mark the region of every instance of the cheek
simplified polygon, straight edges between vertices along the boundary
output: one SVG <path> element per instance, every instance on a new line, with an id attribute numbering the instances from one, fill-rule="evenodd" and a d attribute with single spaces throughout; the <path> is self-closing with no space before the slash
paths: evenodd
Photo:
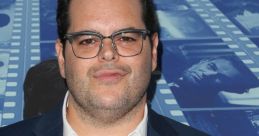
<path id="1" fill-rule="evenodd" d="M 78 61 L 73 61 L 69 60 L 71 61 L 67 61 L 65 66 L 66 80 L 68 87 L 71 93 L 75 93 L 84 92 L 84 91 L 89 89 L 87 89 L 89 86 L 89 79 L 87 75 L 88 68 L 83 65 L 86 64 Z"/>
<path id="2" fill-rule="evenodd" d="M 134 72 L 134 76 L 136 77 L 133 77 L 137 80 L 148 80 L 148 82 L 152 72 L 152 69 L 151 56 L 148 54 L 147 53 L 145 57 L 143 54 L 143 57 L 139 58 L 137 58 L 134 62 L 133 60 L 133 64 L 131 64 L 133 72 Z"/>
<path id="3" fill-rule="evenodd" d="M 69 59 L 71 60 L 67 60 L 65 64 L 65 72 L 67 77 L 69 78 L 82 80 L 85 76 L 88 68 L 85 65 L 84 67 L 84 63 L 81 62 L 81 60 L 76 61 L 73 59 Z"/>
<path id="4" fill-rule="evenodd" d="M 132 80 L 131 79 L 132 83 L 131 83 L 133 87 L 133 88 L 136 92 L 137 93 L 143 94 L 143 93 L 148 91 L 148 87 L 151 77 L 152 68 L 151 67 L 151 60 L 147 60 L 145 61 L 144 61 L 140 64 L 136 65 L 135 69 L 134 70 L 134 76 Z"/>
<path id="5" fill-rule="evenodd" d="M 75 76 L 75 78 L 81 78 L 81 77 L 86 75 L 87 69 L 87 68 L 88 65 L 86 65 L 90 63 L 85 61 L 88 61 L 84 59 L 80 59 L 78 58 L 73 54 L 71 46 L 67 46 L 66 50 L 65 65 L 65 73 L 67 77 L 67 74 L 70 74 L 70 76 Z"/>

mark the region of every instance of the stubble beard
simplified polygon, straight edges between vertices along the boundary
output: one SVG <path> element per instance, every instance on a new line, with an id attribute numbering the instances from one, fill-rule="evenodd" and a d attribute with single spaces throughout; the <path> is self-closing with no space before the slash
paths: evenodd
<path id="1" fill-rule="evenodd" d="M 150 73 L 141 73 L 142 78 L 133 78 L 137 80 L 128 80 L 128 84 L 124 86 L 123 90 L 121 90 L 123 94 L 117 97 L 116 101 L 112 105 L 108 105 L 99 99 L 101 97 L 98 94 L 91 90 L 89 83 L 89 80 L 80 80 L 75 75 L 71 74 L 67 74 L 67 82 L 70 90 L 69 90 L 75 103 L 73 105 L 78 112 L 80 118 L 85 121 L 90 122 L 94 125 L 100 127 L 105 127 L 110 126 L 121 120 L 125 117 L 130 121 L 130 114 L 128 117 L 127 115 L 132 112 L 136 112 L 138 106 L 145 102 L 146 90 L 148 86 L 150 79 Z M 72 72 L 67 72 L 70 73 Z"/>

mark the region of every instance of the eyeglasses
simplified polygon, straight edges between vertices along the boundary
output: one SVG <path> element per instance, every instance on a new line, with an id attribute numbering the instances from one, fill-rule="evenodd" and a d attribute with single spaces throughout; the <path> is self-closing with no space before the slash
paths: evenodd
<path id="1" fill-rule="evenodd" d="M 64 40 L 68 40 L 70 44 L 72 47 L 73 52 L 76 57 L 83 59 L 88 59 L 96 57 L 99 53 L 103 47 L 103 39 L 104 39 L 108 38 L 112 40 L 112 48 L 116 51 L 118 55 L 125 57 L 128 57 L 135 56 L 141 53 L 143 46 L 143 42 L 150 33 L 148 30 L 144 29 L 124 29 L 126 30 L 121 30 L 113 33 L 109 36 L 104 36 L 101 34 L 97 32 L 89 31 L 85 31 L 70 33 L 65 34 L 64 39 Z"/>

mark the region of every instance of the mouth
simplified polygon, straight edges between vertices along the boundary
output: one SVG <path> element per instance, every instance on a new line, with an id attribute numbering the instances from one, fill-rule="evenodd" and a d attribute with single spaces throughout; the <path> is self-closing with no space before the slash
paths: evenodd
<path id="1" fill-rule="evenodd" d="M 189 79 L 189 83 L 190 82 L 193 84 L 197 84 L 202 80 L 201 76 L 197 73 L 193 71 L 191 71 L 187 72 L 187 74 L 185 76 L 188 81 Z"/>
<path id="2" fill-rule="evenodd" d="M 116 83 L 118 82 L 125 77 L 128 73 L 129 72 L 119 69 L 103 69 L 96 71 L 93 75 L 93 77 L 98 81 L 100 81 L 104 83 Z"/>

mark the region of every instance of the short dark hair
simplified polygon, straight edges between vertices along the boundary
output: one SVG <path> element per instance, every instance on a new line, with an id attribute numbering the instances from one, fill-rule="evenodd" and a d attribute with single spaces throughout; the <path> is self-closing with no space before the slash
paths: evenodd
<path id="1" fill-rule="evenodd" d="M 60 39 L 62 44 L 65 45 L 64 36 L 67 32 L 68 29 L 70 25 L 69 14 L 69 7 L 71 0 L 58 0 L 57 7 L 57 15 L 56 17 L 58 34 L 59 38 Z M 142 11 L 142 18 L 146 27 L 151 33 L 151 35 L 159 31 L 158 22 L 155 10 L 155 7 L 152 0 L 139 0 L 141 1 Z"/>

